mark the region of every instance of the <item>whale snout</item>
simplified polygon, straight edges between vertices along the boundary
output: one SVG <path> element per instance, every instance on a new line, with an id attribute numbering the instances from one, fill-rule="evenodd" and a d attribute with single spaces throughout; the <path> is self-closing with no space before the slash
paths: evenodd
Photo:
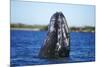
<path id="1" fill-rule="evenodd" d="M 53 14 L 50 20 L 50 22 L 48 26 L 48 33 L 46 34 L 48 34 L 46 39 L 45 40 L 43 47 L 41 47 L 40 51 L 39 56 L 46 58 L 53 58 L 68 57 L 69 56 L 69 52 L 70 48 L 68 47 L 70 47 L 69 42 L 70 42 L 69 37 L 69 30 L 66 19 L 62 12 L 55 12 L 57 13 Z"/>

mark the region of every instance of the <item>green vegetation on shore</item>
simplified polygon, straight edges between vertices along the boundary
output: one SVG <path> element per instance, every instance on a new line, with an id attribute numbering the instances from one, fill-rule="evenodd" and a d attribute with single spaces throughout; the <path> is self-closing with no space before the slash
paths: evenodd
<path id="1" fill-rule="evenodd" d="M 70 27 L 70 31 L 79 32 L 95 32 L 95 27 L 93 26 L 85 26 L 83 27 Z"/>
<path id="2" fill-rule="evenodd" d="M 36 29 L 43 30 L 48 30 L 48 26 L 46 25 L 29 25 L 18 23 L 20 24 L 10 24 L 10 28 L 14 28 L 23 29 L 34 29 L 32 30 Z M 85 26 L 83 27 L 71 27 L 69 28 L 72 33 L 72 31 L 77 32 L 95 32 L 95 27 L 91 26 Z"/>
<path id="3" fill-rule="evenodd" d="M 47 30 L 48 28 L 48 26 L 46 25 L 29 25 L 18 23 L 20 24 L 10 24 L 10 28 L 23 28 L 28 29 L 26 28 L 31 29 L 36 29 L 43 30 Z"/>

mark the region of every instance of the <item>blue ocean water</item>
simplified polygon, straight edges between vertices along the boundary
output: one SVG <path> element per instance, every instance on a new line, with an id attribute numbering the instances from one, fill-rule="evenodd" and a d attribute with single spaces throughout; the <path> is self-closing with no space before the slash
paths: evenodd
<path id="1" fill-rule="evenodd" d="M 11 55 L 10 62 L 11 66 L 18 66 L 33 65 L 47 64 L 66 63 L 80 62 L 84 62 L 95 61 L 95 33 L 91 32 L 70 32 L 70 54 L 69 58 L 57 59 L 45 59 L 39 58 L 38 54 L 40 49 L 43 44 L 44 40 L 46 37 L 47 32 L 45 31 L 28 31 L 22 30 L 24 31 L 20 30 L 11 30 L 11 35 L 10 33 L 11 40 L 10 38 L 11 44 Z"/>

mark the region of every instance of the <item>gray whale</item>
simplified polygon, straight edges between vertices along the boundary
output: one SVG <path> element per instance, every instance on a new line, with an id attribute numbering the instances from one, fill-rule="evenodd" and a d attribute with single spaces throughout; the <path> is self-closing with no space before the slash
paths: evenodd
<path id="1" fill-rule="evenodd" d="M 47 38 L 45 39 L 44 44 L 41 48 L 39 54 L 40 57 L 47 58 L 59 58 L 68 57 L 69 55 L 70 47 L 69 42 L 70 44 L 69 35 L 69 30 L 66 19 L 62 12 L 57 12 L 55 13 L 51 16 L 50 23 L 48 26 Z"/>

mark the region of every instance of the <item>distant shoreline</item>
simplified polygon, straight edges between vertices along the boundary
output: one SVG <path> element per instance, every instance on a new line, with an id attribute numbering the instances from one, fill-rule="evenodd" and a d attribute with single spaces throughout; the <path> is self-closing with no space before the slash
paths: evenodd
<path id="1" fill-rule="evenodd" d="M 18 23 L 20 24 L 10 24 L 11 31 L 12 30 L 27 30 L 30 31 L 28 30 L 35 31 L 47 31 L 48 29 L 48 25 L 29 25 Z M 93 26 L 88 26 L 80 27 L 76 27 L 72 26 L 74 27 L 69 27 L 69 30 L 72 32 L 95 32 L 95 27 Z"/>

